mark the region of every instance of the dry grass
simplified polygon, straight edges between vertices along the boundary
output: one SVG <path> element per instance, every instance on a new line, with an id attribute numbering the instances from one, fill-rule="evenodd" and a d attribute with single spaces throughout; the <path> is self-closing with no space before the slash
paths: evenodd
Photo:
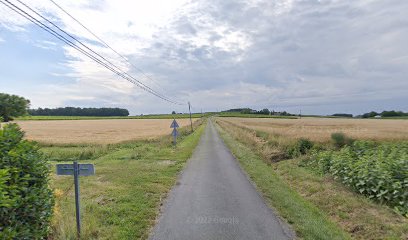
<path id="1" fill-rule="evenodd" d="M 248 118 L 223 118 L 223 120 L 242 126 L 253 129 L 280 135 L 291 138 L 307 138 L 314 141 L 323 142 L 330 140 L 332 132 L 343 132 L 348 136 L 357 139 L 386 140 L 397 140 L 408 139 L 408 121 L 395 119 L 391 120 L 373 119 L 346 119 L 324 118 L 281 119 Z"/>
<path id="2" fill-rule="evenodd" d="M 32 140 L 38 141 L 42 143 L 63 144 L 106 144 L 138 139 L 150 139 L 171 133 L 170 125 L 173 119 L 106 119 L 104 120 L 72 120 L 50 121 L 17 121 L 18 125 L 26 132 L 26 138 Z M 190 123 L 189 119 L 178 119 L 177 121 L 181 127 L 189 125 Z M 195 122 L 197 119 L 193 119 Z"/>

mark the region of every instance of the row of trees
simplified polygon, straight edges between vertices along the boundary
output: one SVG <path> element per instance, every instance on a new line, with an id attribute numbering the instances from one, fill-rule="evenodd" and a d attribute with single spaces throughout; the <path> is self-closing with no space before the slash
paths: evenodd
<path id="1" fill-rule="evenodd" d="M 63 108 L 57 108 L 53 109 L 45 108 L 32 109 L 28 110 L 28 113 L 33 116 L 128 116 L 130 112 L 126 109 L 118 108 L 89 108 L 69 107 L 65 107 Z"/>
<path id="2" fill-rule="evenodd" d="M 405 113 L 401 111 L 397 111 L 391 110 L 393 111 L 384 111 L 380 113 L 373 111 L 366 113 L 361 116 L 363 118 L 370 118 L 378 116 L 385 117 L 399 117 L 408 116 L 408 113 Z"/>
<path id="3" fill-rule="evenodd" d="M 230 109 L 222 112 L 238 112 L 242 114 L 254 114 L 271 115 L 288 116 L 295 116 L 285 111 L 281 112 L 277 112 L 273 110 L 270 110 L 266 108 L 263 109 L 258 111 L 259 110 L 254 110 L 250 108 L 238 108 L 234 109 Z"/>
<path id="4" fill-rule="evenodd" d="M 87 108 L 71 107 L 57 108 L 53 109 L 47 108 L 29 109 L 30 104 L 29 100 L 22 97 L 16 95 L 12 95 L 4 93 L 0 93 L 0 122 L 2 121 L 7 122 L 13 120 L 13 117 L 17 117 L 29 114 L 33 116 L 105 116 L 129 116 L 129 112 L 127 109 L 117 108 Z"/>
<path id="5" fill-rule="evenodd" d="M 341 113 L 335 113 L 337 114 L 333 114 L 332 116 L 337 117 L 345 117 L 352 118 L 353 116 L 353 114 Z"/>

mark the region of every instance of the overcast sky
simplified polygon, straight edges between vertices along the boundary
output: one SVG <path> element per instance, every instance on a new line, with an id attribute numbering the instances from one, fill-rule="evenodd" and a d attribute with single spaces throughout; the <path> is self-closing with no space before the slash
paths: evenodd
<path id="1" fill-rule="evenodd" d="M 400 0 L 197 0 L 151 0 L 145 1 L 103 0 L 54 0 L 117 51 L 127 57 L 131 63 L 151 78 L 147 78 L 109 49 L 98 43 L 96 39 L 48 0 L 21 0 L 47 16 L 64 29 L 78 37 L 91 48 L 112 61 L 153 89 L 181 102 L 191 101 L 194 111 L 212 111 L 240 107 L 265 108 L 313 114 L 362 113 L 372 110 L 399 110 L 408 111 L 408 1 Z M 84 107 L 119 107 L 128 108 L 132 114 L 165 113 L 188 110 L 186 105 L 180 106 L 167 103 L 108 71 L 94 62 L 0 4 L 0 92 L 17 94 L 30 99 L 34 108 L 43 107 L 77 106 Z M 8 0 L 20 6 L 16 0 Z"/>

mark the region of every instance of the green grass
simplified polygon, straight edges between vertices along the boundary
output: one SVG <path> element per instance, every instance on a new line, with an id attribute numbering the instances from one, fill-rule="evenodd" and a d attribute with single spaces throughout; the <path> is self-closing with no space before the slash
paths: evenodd
<path id="1" fill-rule="evenodd" d="M 354 239 L 408 239 L 408 219 L 402 217 L 386 206 L 378 204 L 355 192 L 329 176 L 319 173 L 305 165 L 305 161 L 309 159 L 311 155 L 304 155 L 299 158 L 280 161 L 275 158 L 279 152 L 286 150 L 280 145 L 296 144 L 290 139 L 276 139 L 276 136 L 264 132 L 247 129 L 226 122 L 221 119 L 216 120 L 222 128 L 223 136 L 228 136 L 232 151 L 252 151 L 243 159 L 239 159 L 243 167 L 248 173 L 265 196 L 270 199 L 272 205 L 276 207 L 291 222 L 291 212 L 287 213 L 288 210 L 279 207 L 283 202 L 287 201 L 291 203 L 289 207 L 293 207 L 290 199 L 280 199 L 273 194 L 280 194 L 276 188 L 281 188 L 282 183 L 299 196 L 305 201 L 319 209 L 324 218 L 334 223 Z M 314 151 L 325 151 L 324 146 L 315 146 Z M 295 230 L 297 225 L 302 224 L 294 222 Z"/>
<path id="2" fill-rule="evenodd" d="M 64 146 L 44 147 L 40 150 L 47 156 L 48 160 L 53 161 L 59 161 L 80 160 L 92 160 L 107 154 L 112 151 L 114 151 L 117 146 L 111 145 L 102 145 L 104 146 L 92 145 L 76 146 Z"/>
<path id="3" fill-rule="evenodd" d="M 61 160 L 65 157 L 71 159 L 81 153 L 81 147 L 84 152 L 91 151 L 89 160 L 83 162 L 95 164 L 96 175 L 88 177 L 80 177 L 82 225 L 83 230 L 82 239 L 146 239 L 158 213 L 159 208 L 163 199 L 174 184 L 180 171 L 192 153 L 199 140 L 204 128 L 204 124 L 197 128 L 193 134 L 183 134 L 176 148 L 172 146 L 170 136 L 157 140 L 129 142 L 109 147 L 105 146 L 90 146 L 46 147 L 43 151 Z M 75 218 L 75 207 L 72 188 L 73 180 L 71 176 L 53 176 L 52 186 L 55 190 L 55 194 L 57 198 L 53 223 L 53 233 L 50 239 L 76 239 Z M 53 160 L 52 164 L 58 163 Z"/>
<path id="4" fill-rule="evenodd" d="M 279 177 L 275 172 L 272 167 L 263 161 L 261 157 L 245 145 L 235 140 L 232 136 L 222 129 L 218 127 L 220 133 L 225 142 L 244 169 L 271 206 L 277 210 L 279 214 L 291 224 L 296 232 L 297 236 L 303 239 L 350 239 L 349 235 L 343 231 L 334 223 L 321 211 L 315 206 L 306 200 L 283 181 Z"/>
<path id="5" fill-rule="evenodd" d="M 111 117 L 83 116 L 24 116 L 16 118 L 15 120 L 23 121 L 28 120 L 88 120 L 109 119 L 170 119 L 177 118 L 175 119 L 189 118 L 189 114 L 156 114 L 154 115 L 132 116 L 116 116 Z M 206 117 L 212 114 L 208 113 L 203 113 L 205 114 L 198 113 L 194 113 L 193 115 L 192 113 L 192 118 L 197 118 Z"/>

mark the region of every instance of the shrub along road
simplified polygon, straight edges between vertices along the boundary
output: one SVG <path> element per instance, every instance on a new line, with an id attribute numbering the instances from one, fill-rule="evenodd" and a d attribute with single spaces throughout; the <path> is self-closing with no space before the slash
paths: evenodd
<path id="1" fill-rule="evenodd" d="M 209 121 L 206 130 L 186 168 L 180 178 L 178 183 L 171 192 L 165 205 L 161 216 L 151 235 L 151 239 L 155 240 L 164 239 L 176 239 L 180 240 L 187 239 L 291 239 L 295 237 L 287 225 L 280 221 L 278 217 L 272 212 L 241 170 L 237 162 L 220 138 L 211 121 Z"/>

